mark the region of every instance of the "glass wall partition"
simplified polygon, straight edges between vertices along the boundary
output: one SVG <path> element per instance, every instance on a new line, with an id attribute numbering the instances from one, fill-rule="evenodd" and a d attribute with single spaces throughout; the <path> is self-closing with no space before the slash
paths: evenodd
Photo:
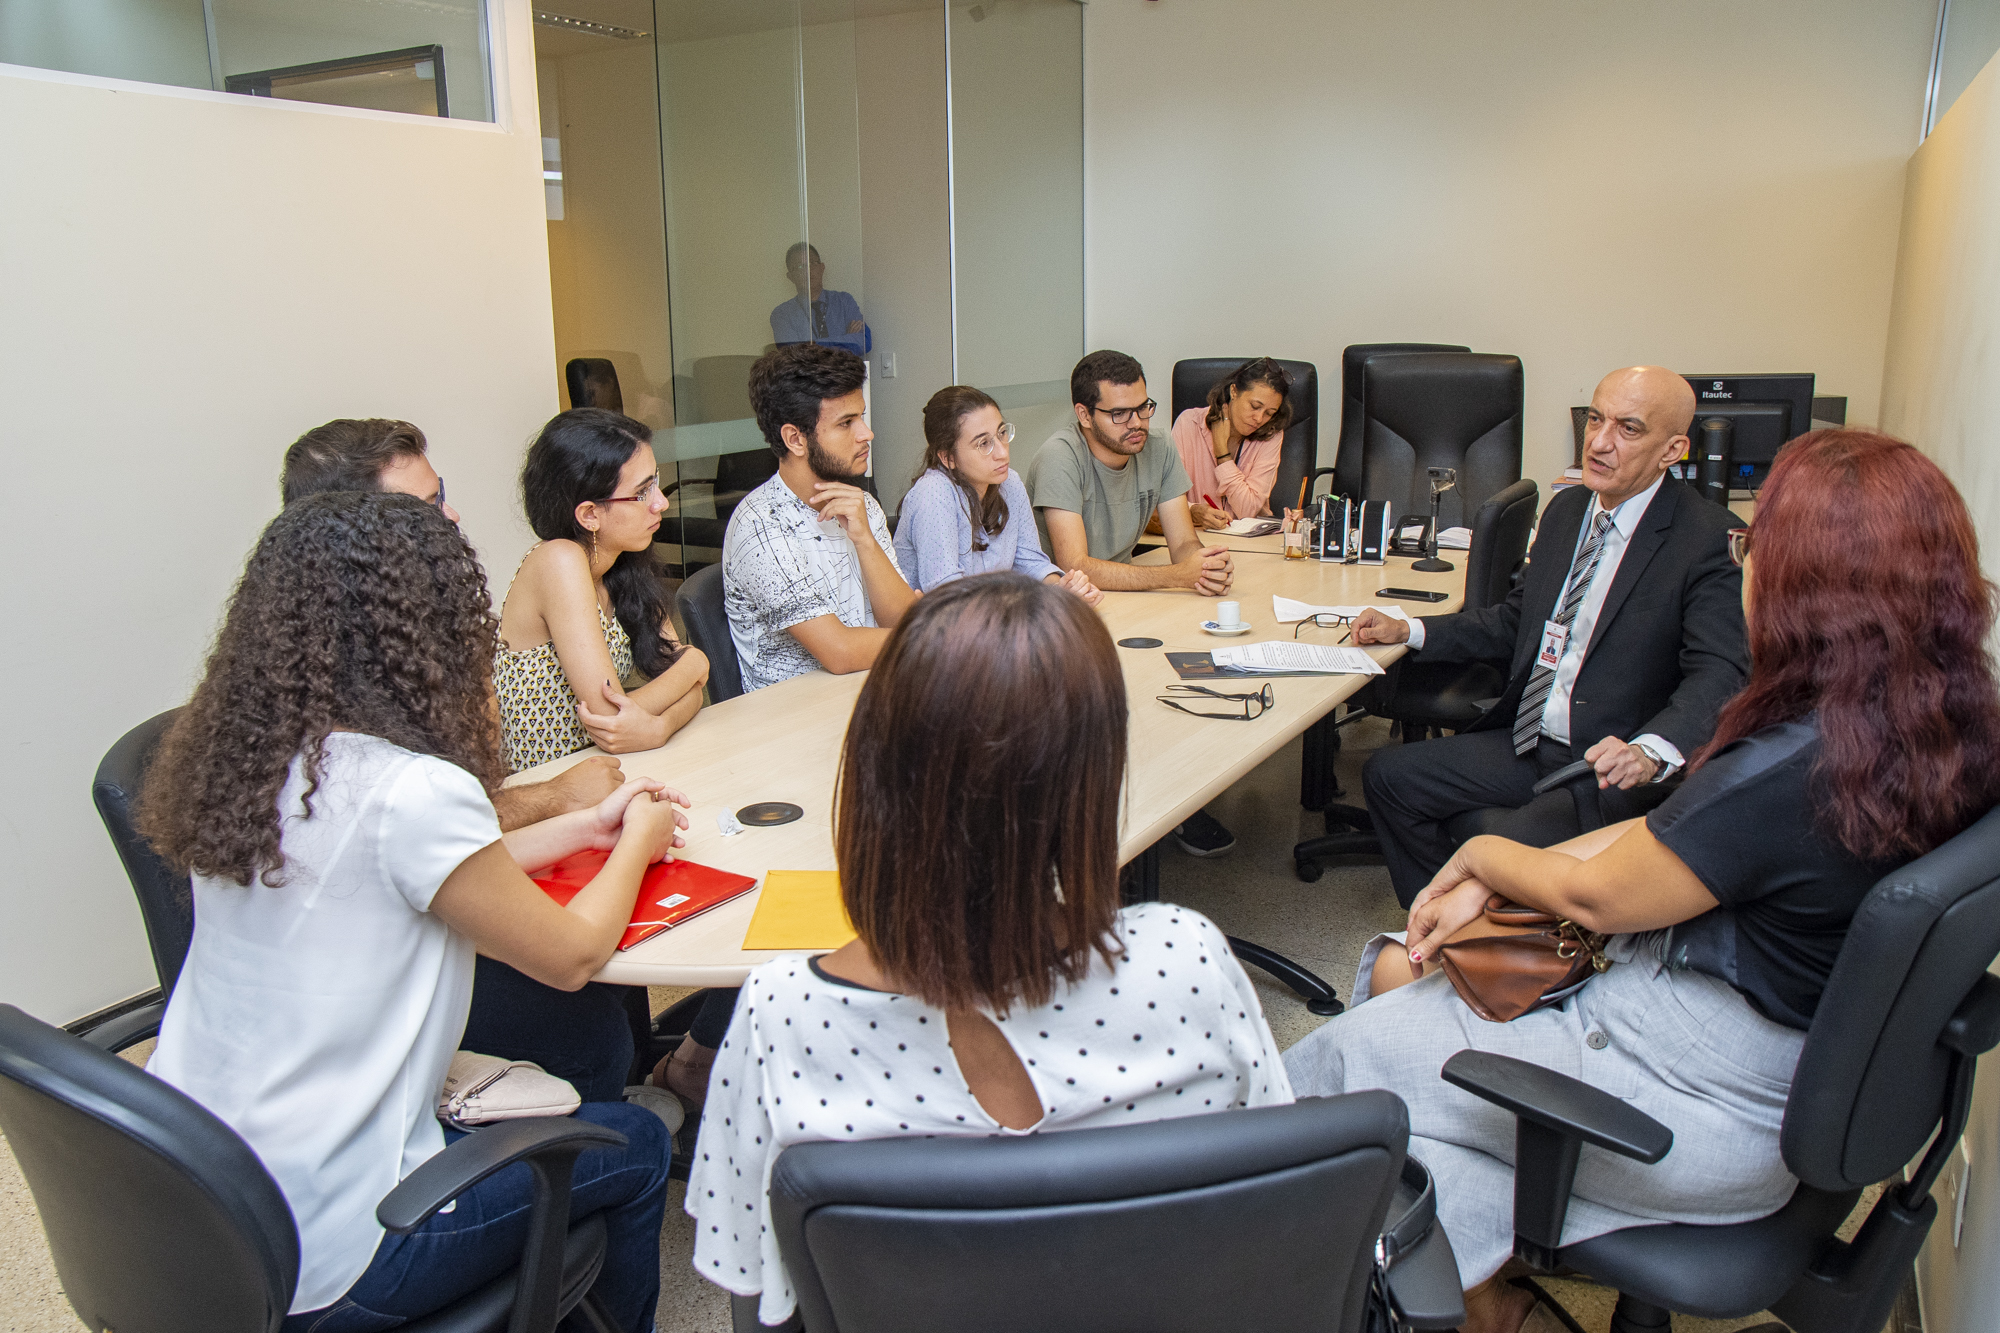
<path id="1" fill-rule="evenodd" d="M 0 6 L 0 61 L 85 74 L 278 98 L 463 119 L 493 120 L 484 0 L 428 0 L 398 3 L 366 0 L 9 0 Z"/>
<path id="2" fill-rule="evenodd" d="M 952 199 L 953 319 L 957 379 L 992 392 L 1018 429 L 1014 463 L 1022 472 L 1048 435 L 1071 421 L 1068 374 L 1083 352 L 1083 229 L 1082 8 L 1073 0 L 1011 0 L 981 4 L 952 0 L 949 6 Z"/>
<path id="3" fill-rule="evenodd" d="M 1082 349 L 1081 12 L 1074 0 L 1001 0 L 980 5 L 919 0 L 565 0 L 563 14 L 537 10 L 538 62 L 559 361 L 610 362 L 627 412 L 648 422 L 674 504 L 661 528 L 662 559 L 682 571 L 715 561 L 732 506 L 777 466 L 751 415 L 746 382 L 753 361 L 778 344 L 811 341 L 847 347 L 868 360 L 873 485 L 892 514 L 922 461 L 921 407 L 934 391 L 957 380 L 993 390 L 1022 429 L 1021 465 L 1067 415 L 1067 373 Z"/>
<path id="4" fill-rule="evenodd" d="M 2000 50 L 2000 0 L 1947 0 L 1939 8 L 1937 41 L 1932 75 L 1931 104 L 1927 111 L 1926 134 Z"/>

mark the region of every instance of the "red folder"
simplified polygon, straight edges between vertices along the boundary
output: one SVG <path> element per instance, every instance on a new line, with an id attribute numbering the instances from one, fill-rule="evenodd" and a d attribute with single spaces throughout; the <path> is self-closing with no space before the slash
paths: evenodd
<path id="1" fill-rule="evenodd" d="M 754 889 L 757 879 L 677 859 L 651 865 L 644 874 L 630 923 L 617 948 L 623 950 Z M 610 853 L 589 849 L 562 860 L 535 877 L 535 883 L 559 904 L 565 905 L 600 872 Z"/>

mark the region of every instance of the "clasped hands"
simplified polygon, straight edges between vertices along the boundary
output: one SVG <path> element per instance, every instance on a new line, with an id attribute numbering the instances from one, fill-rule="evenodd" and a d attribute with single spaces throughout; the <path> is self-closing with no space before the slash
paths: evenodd
<path id="1" fill-rule="evenodd" d="M 1183 585 L 1204 596 L 1219 597 L 1228 592 L 1233 580 L 1233 562 L 1227 546 L 1206 546 L 1176 564 Z"/>
<path id="2" fill-rule="evenodd" d="M 692 803 L 685 794 L 654 779 L 641 777 L 627 780 L 586 812 L 590 822 L 590 848 L 610 852 L 626 837 L 638 838 L 650 862 L 672 860 L 672 849 L 686 845 L 679 832 L 690 824 L 683 810 Z"/>

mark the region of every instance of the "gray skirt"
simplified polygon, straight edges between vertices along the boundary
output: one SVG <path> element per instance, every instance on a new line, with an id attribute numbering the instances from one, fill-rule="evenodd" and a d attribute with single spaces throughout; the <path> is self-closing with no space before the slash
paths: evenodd
<path id="1" fill-rule="evenodd" d="M 1296 1043 L 1283 1057 L 1296 1095 L 1305 1096 L 1387 1088 L 1407 1102 L 1412 1128 L 1410 1151 L 1428 1165 L 1437 1183 L 1438 1209 L 1468 1288 L 1493 1275 L 1512 1254 L 1514 1117 L 1439 1078 L 1442 1063 L 1459 1050 L 1472 1048 L 1513 1056 L 1583 1080 L 1636 1106 L 1674 1131 L 1674 1145 L 1662 1162 L 1650 1167 L 1588 1145 L 1583 1148 L 1563 1235 L 1566 1245 L 1625 1227 L 1668 1221 L 1712 1225 L 1746 1221 L 1772 1213 L 1789 1199 L 1797 1183 L 1781 1161 L 1779 1134 L 1789 1087 L 1805 1034 L 1759 1016 L 1729 985 L 1702 974 L 1668 970 L 1660 963 L 1658 933 L 1614 938 L 1610 952 L 1618 961 L 1563 1005 L 1502 1024 L 1483 1022 L 1462 1002 L 1441 972 L 1357 1005 Z M 1376 950 L 1364 954 L 1361 987 Z"/>

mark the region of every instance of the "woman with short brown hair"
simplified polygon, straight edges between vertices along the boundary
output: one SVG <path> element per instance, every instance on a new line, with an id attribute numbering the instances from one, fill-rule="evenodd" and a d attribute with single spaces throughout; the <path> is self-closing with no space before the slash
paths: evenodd
<path id="1" fill-rule="evenodd" d="M 686 1200 L 698 1222 L 695 1269 L 737 1295 L 761 1294 L 760 1320 L 778 1324 L 795 1308 L 792 1291 L 767 1222 L 769 1169 L 792 1142 L 945 1134 L 1012 1134 L 1138 1122 L 1292 1099 L 1254 990 L 1217 928 L 1195 912 L 1165 903 L 1118 908 L 1117 821 L 1127 746 L 1124 679 L 1108 632 L 1078 596 L 1015 573 L 957 579 L 925 597 L 900 621 L 863 687 L 847 732 L 835 812 L 835 842 L 844 902 L 859 938 L 823 958 L 777 960 L 751 972 L 716 1063 Z"/>

